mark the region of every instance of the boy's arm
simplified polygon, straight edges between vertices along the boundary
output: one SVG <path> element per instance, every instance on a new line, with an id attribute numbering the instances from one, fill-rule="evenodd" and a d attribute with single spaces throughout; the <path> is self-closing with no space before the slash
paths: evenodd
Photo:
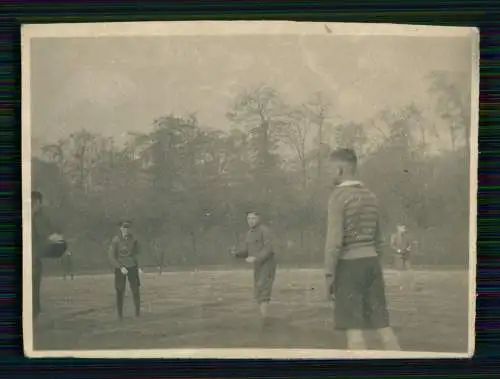
<path id="1" fill-rule="evenodd" d="M 235 256 L 239 258 L 244 258 L 248 257 L 248 247 L 246 241 L 244 243 L 240 245 L 235 253 Z"/>
<path id="2" fill-rule="evenodd" d="M 271 233 L 269 229 L 267 227 L 263 227 L 261 228 L 263 241 L 263 246 L 262 250 L 255 254 L 256 262 L 260 262 L 264 261 L 273 253 L 273 249 Z"/>
<path id="3" fill-rule="evenodd" d="M 117 249 L 117 242 L 115 238 L 112 239 L 108 252 L 108 256 L 111 263 L 115 268 L 121 268 L 121 264 L 117 261 L 116 257 Z"/>
<path id="4" fill-rule="evenodd" d="M 378 256 L 380 258 L 383 256 L 384 250 L 385 241 L 384 240 L 382 230 L 380 223 L 380 218 L 377 222 L 375 237 L 375 249 Z M 391 248 L 393 245 L 393 237 L 392 235 L 390 240 Z"/>
<path id="5" fill-rule="evenodd" d="M 38 232 L 40 236 L 42 245 L 43 246 L 38 253 L 40 258 L 46 258 L 47 249 L 50 243 L 53 236 L 56 237 L 56 240 L 59 239 L 56 235 L 60 235 L 60 230 L 53 221 L 51 217 L 47 214 L 45 210 L 42 210 L 38 216 L 37 225 Z"/>
<path id="6" fill-rule="evenodd" d="M 141 252 L 140 245 L 138 241 L 139 240 L 135 240 L 134 246 L 134 250 L 133 252 L 134 256 L 137 266 L 139 266 L 139 257 Z"/>
<path id="7" fill-rule="evenodd" d="M 344 226 L 343 204 L 340 204 L 339 200 L 332 196 L 329 201 L 328 210 L 328 214 L 327 233 L 325 245 L 325 276 L 331 279 L 332 286 L 334 282 L 337 263 L 342 250 L 344 231 L 343 224 Z"/>
<path id="8" fill-rule="evenodd" d="M 45 210 L 43 210 L 40 215 L 41 216 L 37 224 L 39 231 L 40 235 L 44 237 L 45 239 L 49 239 L 50 236 L 56 233 L 60 235 L 61 231 L 53 221 L 52 217 L 51 216 L 47 214 Z"/>
<path id="9" fill-rule="evenodd" d="M 44 211 L 42 214 L 43 220 L 43 224 L 45 225 L 47 238 L 48 238 L 55 234 L 59 235 L 61 238 L 63 235 L 63 228 L 61 227 L 61 223 L 54 215 L 49 213 L 49 214 Z"/>
<path id="10" fill-rule="evenodd" d="M 397 250 L 395 244 L 395 239 L 396 239 L 394 234 L 393 233 L 390 237 L 390 248 L 393 250 Z"/>
<path id="11" fill-rule="evenodd" d="M 413 242 L 411 236 L 408 236 L 407 238 L 406 249 L 410 251 L 411 251 L 413 246 Z"/>

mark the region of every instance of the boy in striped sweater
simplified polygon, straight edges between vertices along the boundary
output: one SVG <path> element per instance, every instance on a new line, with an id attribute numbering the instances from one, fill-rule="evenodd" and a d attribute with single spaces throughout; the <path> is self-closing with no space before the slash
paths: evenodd
<path id="1" fill-rule="evenodd" d="M 331 154 L 332 167 L 335 187 L 330 198 L 328 208 L 328 222 L 325 252 L 325 268 L 326 284 L 329 297 L 335 301 L 335 309 L 334 313 L 336 329 L 346 332 L 348 349 L 367 349 L 363 333 L 364 329 L 375 329 L 382 341 L 386 350 L 400 350 L 398 340 L 389 324 L 388 310 L 386 305 L 385 286 L 380 259 L 382 252 L 382 237 L 377 198 L 363 183 L 355 179 L 357 168 L 357 157 L 354 151 L 347 149 L 338 149 Z"/>

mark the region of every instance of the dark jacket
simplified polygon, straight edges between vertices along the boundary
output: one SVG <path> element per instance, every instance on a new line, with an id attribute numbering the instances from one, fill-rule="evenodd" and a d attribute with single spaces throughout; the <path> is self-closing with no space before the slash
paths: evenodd
<path id="1" fill-rule="evenodd" d="M 237 254 L 240 256 L 254 256 L 256 259 L 256 264 L 264 263 L 269 259 L 274 257 L 274 250 L 272 242 L 272 238 L 270 229 L 264 225 L 258 225 L 248 231 L 245 239 L 245 243 L 242 250 Z"/>
<path id="2" fill-rule="evenodd" d="M 112 264 L 115 268 L 127 267 L 129 268 L 138 266 L 138 257 L 140 252 L 138 240 L 132 235 L 125 238 L 120 234 L 114 237 L 111 243 L 109 251 L 109 257 Z"/>
<path id="3" fill-rule="evenodd" d="M 40 208 L 37 212 L 33 213 L 32 218 L 32 250 L 33 262 L 35 265 L 40 264 L 45 252 L 49 245 L 49 236 L 54 233 L 62 233 L 54 224 L 44 208 Z"/>

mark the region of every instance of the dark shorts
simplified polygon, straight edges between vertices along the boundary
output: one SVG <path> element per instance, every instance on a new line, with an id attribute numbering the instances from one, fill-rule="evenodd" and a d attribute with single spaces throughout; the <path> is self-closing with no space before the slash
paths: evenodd
<path id="1" fill-rule="evenodd" d="M 140 286 L 140 281 L 138 267 L 133 267 L 127 268 L 128 272 L 125 276 L 119 269 L 115 269 L 115 289 L 120 292 L 125 291 L 127 278 L 128 279 L 129 285 L 132 291 L 138 290 Z"/>
<path id="2" fill-rule="evenodd" d="M 336 271 L 335 300 L 335 308 L 334 314 L 335 320 L 335 328 L 339 330 L 354 329 L 377 329 L 389 326 L 389 317 L 386 303 L 385 286 L 382 269 L 380 263 L 379 258 L 374 257 L 349 260 L 339 260 Z"/>
<path id="3" fill-rule="evenodd" d="M 259 265 L 254 268 L 254 293 L 255 299 L 258 303 L 267 302 L 271 300 L 272 291 L 275 278 L 277 265 L 273 257 L 264 262 L 265 263 Z"/>

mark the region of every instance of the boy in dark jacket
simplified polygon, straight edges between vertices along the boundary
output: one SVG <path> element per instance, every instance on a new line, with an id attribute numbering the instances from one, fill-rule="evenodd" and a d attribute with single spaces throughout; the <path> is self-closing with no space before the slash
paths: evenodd
<path id="1" fill-rule="evenodd" d="M 120 222 L 120 231 L 112 240 L 109 250 L 109 257 L 110 261 L 114 267 L 117 313 L 120 320 L 123 318 L 123 309 L 126 284 L 127 278 L 133 297 L 136 316 L 140 316 L 140 277 L 139 279 L 140 270 L 138 264 L 138 258 L 140 251 L 138 241 L 131 232 L 131 222 L 127 220 Z"/>
<path id="2" fill-rule="evenodd" d="M 391 237 L 391 247 L 394 251 L 396 255 L 395 257 L 398 262 L 398 267 L 403 270 L 410 269 L 410 256 L 412 248 L 411 241 L 406 229 L 406 225 L 397 225 L 397 231 Z"/>
<path id="3" fill-rule="evenodd" d="M 42 270 L 42 259 L 46 257 L 46 253 L 51 243 L 58 243 L 64 241 L 63 237 L 56 228 L 48 216 L 46 212 L 42 207 L 43 197 L 42 193 L 38 191 L 32 191 L 31 195 L 32 217 L 32 301 L 33 317 L 36 319 L 41 312 L 41 292 Z"/>
<path id="4" fill-rule="evenodd" d="M 266 319 L 268 315 L 268 308 L 271 297 L 277 267 L 270 229 L 266 226 L 261 224 L 260 219 L 260 215 L 256 212 L 249 212 L 247 215 L 247 221 L 250 228 L 247 234 L 242 248 L 238 251 L 233 247 L 232 254 L 237 257 L 245 258 L 246 262 L 254 265 L 254 295 L 259 307 L 260 313 L 263 319 Z"/>

